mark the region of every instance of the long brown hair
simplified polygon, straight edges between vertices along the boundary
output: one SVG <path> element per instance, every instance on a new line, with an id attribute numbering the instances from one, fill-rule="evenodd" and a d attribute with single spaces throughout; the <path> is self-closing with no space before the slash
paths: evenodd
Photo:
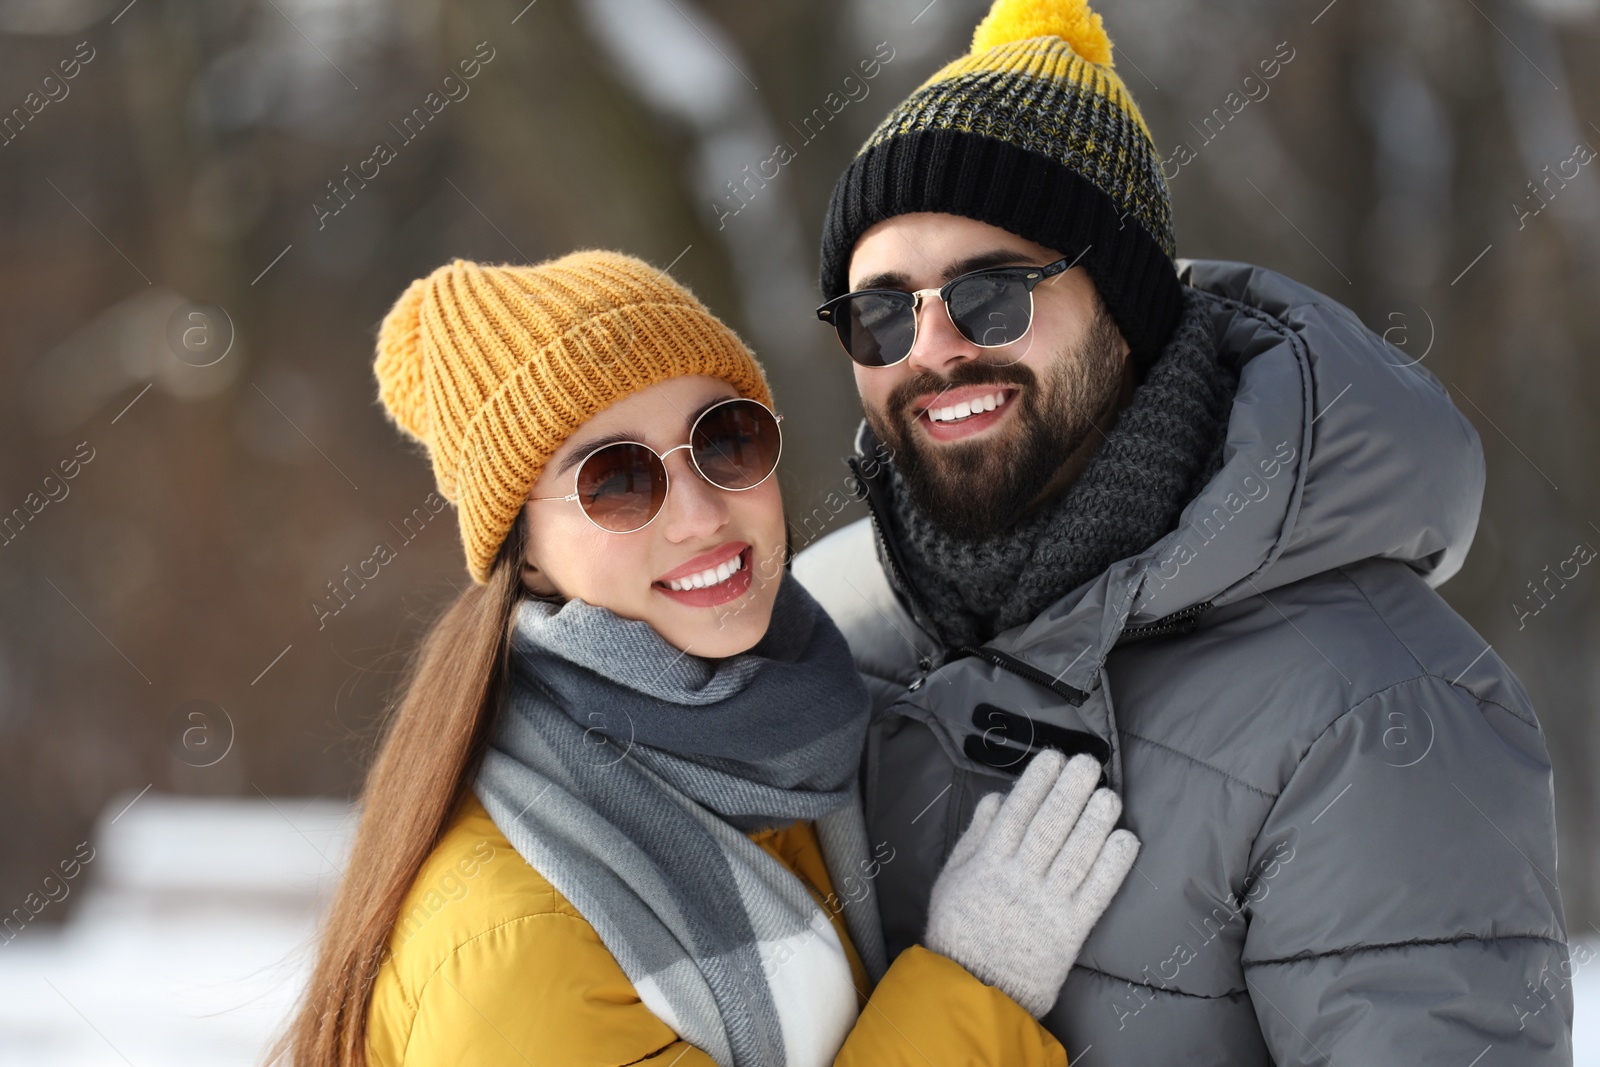
<path id="1" fill-rule="evenodd" d="M 295 1016 L 270 1053 L 270 1061 L 302 1067 L 364 1067 L 367 1023 L 373 987 L 403 900 L 463 798 L 486 743 L 505 673 L 513 611 L 525 594 L 519 575 L 527 541 L 524 512 L 500 547 L 487 584 L 467 589 L 451 604 L 426 634 L 414 659 L 400 699 L 362 790 L 360 821 L 345 874 L 324 922 L 311 981 Z"/>

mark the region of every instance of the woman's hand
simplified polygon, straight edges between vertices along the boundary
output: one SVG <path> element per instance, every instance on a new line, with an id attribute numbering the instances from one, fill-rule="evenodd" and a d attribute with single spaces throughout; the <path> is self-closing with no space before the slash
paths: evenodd
<path id="1" fill-rule="evenodd" d="M 1130 871 L 1140 847 L 1132 832 L 1112 829 L 1121 813 L 1121 799 L 1110 789 L 1095 789 L 1102 770 L 1095 758 L 1081 754 L 1068 762 L 1061 752 L 1047 748 L 1036 755 L 1008 795 L 985 795 L 932 889 L 925 945 L 957 962 L 981 980 L 1002 990 L 1038 1019 L 1052 1007 L 1083 942 Z"/>

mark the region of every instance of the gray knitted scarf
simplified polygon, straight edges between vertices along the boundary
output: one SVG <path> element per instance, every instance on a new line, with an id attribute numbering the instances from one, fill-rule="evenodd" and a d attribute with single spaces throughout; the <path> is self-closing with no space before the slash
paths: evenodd
<path id="1" fill-rule="evenodd" d="M 1184 506 L 1221 468 L 1228 416 L 1238 381 L 1236 372 L 1218 362 L 1216 339 L 1200 295 L 1185 285 L 1183 312 L 1172 336 L 1082 474 L 1063 495 L 1029 515 L 1005 535 L 980 542 L 952 537 L 914 502 L 893 465 L 888 481 L 892 527 L 916 594 L 931 613 L 944 641 L 951 646 L 981 645 L 1003 631 L 1029 621 L 1067 593 L 1094 578 L 1112 564 L 1145 549 L 1174 528 Z"/>
<path id="2" fill-rule="evenodd" d="M 559 606 L 528 599 L 517 609 L 508 692 L 475 788 L 494 822 L 524 859 L 555 886 L 593 927 L 650 1009 L 679 1035 L 726 1067 L 830 1064 L 857 1014 L 856 992 L 842 945 L 828 918 L 798 878 L 745 835 L 756 829 L 814 819 L 824 856 L 853 943 L 874 981 L 885 971 L 884 952 L 856 780 L 868 716 L 868 696 L 841 633 L 799 583 L 783 575 L 769 631 L 750 652 L 721 660 L 702 659 L 673 648 L 648 625 L 575 600 Z"/>

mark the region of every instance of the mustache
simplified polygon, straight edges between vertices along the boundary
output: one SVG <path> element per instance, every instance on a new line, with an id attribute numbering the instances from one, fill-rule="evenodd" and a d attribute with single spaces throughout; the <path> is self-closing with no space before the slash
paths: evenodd
<path id="1" fill-rule="evenodd" d="M 1019 363 L 1009 364 L 993 364 L 978 362 L 970 362 L 960 366 L 950 375 L 940 375 L 929 372 L 922 372 L 902 383 L 891 392 L 886 406 L 889 413 L 898 416 L 910 410 L 917 397 L 930 393 L 940 393 L 969 385 L 1010 385 L 1030 387 L 1036 384 L 1036 374 L 1029 368 Z"/>

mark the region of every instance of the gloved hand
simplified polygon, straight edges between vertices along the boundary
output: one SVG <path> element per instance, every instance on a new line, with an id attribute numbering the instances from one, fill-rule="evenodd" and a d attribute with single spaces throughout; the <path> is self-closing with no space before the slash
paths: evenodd
<path id="1" fill-rule="evenodd" d="M 999 792 L 983 797 L 932 889 L 925 945 L 960 964 L 980 980 L 999 988 L 1038 1019 L 1052 1007 L 1082 944 L 1131 869 L 1140 845 L 1129 830 L 1112 830 L 1121 812 L 1120 798 L 1110 789 L 1095 789 L 1102 767 L 1092 756 L 1078 755 L 1069 762 L 1058 750 L 1039 751 L 1004 800 Z"/>

